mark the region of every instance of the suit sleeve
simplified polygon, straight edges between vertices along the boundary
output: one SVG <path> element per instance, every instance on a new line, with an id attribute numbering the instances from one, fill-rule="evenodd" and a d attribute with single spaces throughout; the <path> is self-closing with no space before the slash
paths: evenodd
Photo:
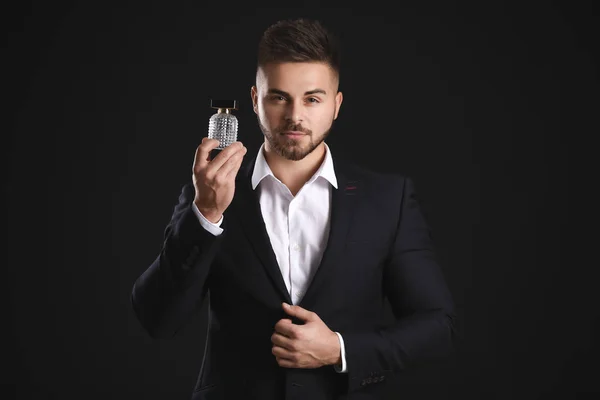
<path id="1" fill-rule="evenodd" d="M 216 236 L 203 228 L 193 210 L 194 189 L 192 184 L 186 184 L 182 189 L 178 203 L 175 207 L 170 221 L 164 231 L 164 241 L 159 255 L 149 267 L 138 277 L 133 286 L 130 300 L 136 316 L 149 335 L 154 338 L 172 338 L 202 303 L 208 290 L 210 277 L 210 267 L 217 251 L 226 235 L 226 220 L 222 223 L 223 233 Z"/>
<path id="2" fill-rule="evenodd" d="M 376 331 L 354 332 L 356 331 L 340 332 L 344 338 L 349 378 L 349 391 L 358 389 L 363 386 L 382 381 L 390 375 L 406 369 L 411 363 L 446 355 L 453 351 L 455 310 L 451 295 L 435 257 L 431 234 L 420 208 L 412 181 L 408 178 L 401 178 L 400 186 L 402 190 L 399 216 L 395 237 L 384 267 L 384 280 L 383 287 L 395 317 L 395 324 Z"/>

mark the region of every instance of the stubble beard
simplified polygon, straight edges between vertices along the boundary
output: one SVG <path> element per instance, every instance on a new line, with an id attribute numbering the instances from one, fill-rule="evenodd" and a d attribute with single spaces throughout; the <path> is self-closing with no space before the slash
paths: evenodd
<path id="1" fill-rule="evenodd" d="M 278 155 L 283 158 L 294 161 L 298 161 L 303 159 L 317 148 L 327 137 L 331 131 L 333 120 L 328 130 L 315 139 L 312 131 L 301 127 L 301 125 L 290 123 L 282 128 L 278 128 L 271 132 L 261 123 L 260 118 L 257 118 L 259 126 L 268 142 L 271 149 Z M 308 144 L 304 147 L 299 143 L 304 138 L 298 139 L 289 138 L 281 133 L 285 131 L 299 131 L 305 133 L 308 137 Z"/>

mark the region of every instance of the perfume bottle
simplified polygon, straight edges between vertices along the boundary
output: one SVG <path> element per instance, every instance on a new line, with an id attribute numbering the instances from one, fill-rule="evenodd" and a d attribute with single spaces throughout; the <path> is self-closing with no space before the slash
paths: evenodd
<path id="1" fill-rule="evenodd" d="M 237 100 L 215 100 L 211 99 L 211 108 L 216 109 L 218 111 L 209 118 L 208 137 L 219 141 L 219 145 L 215 150 L 219 151 L 222 150 L 237 140 L 238 124 L 238 120 L 236 116 L 232 114 L 232 110 L 237 110 Z"/>

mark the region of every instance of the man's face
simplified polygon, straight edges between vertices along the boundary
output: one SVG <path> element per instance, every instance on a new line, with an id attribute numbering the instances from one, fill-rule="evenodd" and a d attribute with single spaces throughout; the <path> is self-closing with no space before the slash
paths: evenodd
<path id="1" fill-rule="evenodd" d="M 334 121 L 337 117 L 342 100 L 342 93 L 338 91 L 338 80 L 336 74 L 327 64 L 308 62 L 290 62 L 288 63 L 271 63 L 258 68 L 256 84 L 251 91 L 254 108 L 260 127 L 264 134 L 269 148 L 281 157 L 291 160 L 301 160 L 321 144 L 327 136 Z"/>

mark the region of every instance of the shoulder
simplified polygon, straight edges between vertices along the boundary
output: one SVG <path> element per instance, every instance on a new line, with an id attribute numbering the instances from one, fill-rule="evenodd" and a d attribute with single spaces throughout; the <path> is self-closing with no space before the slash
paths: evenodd
<path id="1" fill-rule="evenodd" d="M 346 158 L 340 157 L 334 160 L 334 164 L 335 170 L 347 178 L 351 182 L 355 182 L 360 183 L 362 187 L 374 189 L 397 190 L 402 188 L 410 178 L 406 175 L 400 172 L 394 172 L 378 171 L 364 164 Z"/>

